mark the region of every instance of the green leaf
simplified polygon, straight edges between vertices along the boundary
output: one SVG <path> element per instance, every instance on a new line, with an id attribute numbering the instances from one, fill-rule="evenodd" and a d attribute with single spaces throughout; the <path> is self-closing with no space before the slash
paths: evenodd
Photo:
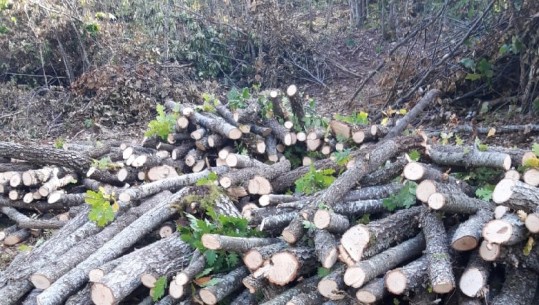
<path id="1" fill-rule="evenodd" d="M 495 186 L 490 184 L 487 184 L 482 187 L 478 188 L 475 193 L 476 197 L 477 197 L 485 201 L 490 201 L 492 198 L 492 196 Z"/>
<path id="2" fill-rule="evenodd" d="M 155 303 L 156 302 L 162 298 L 165 294 L 166 289 L 167 285 L 167 279 L 165 276 L 161 276 L 155 283 L 153 290 L 153 294 L 152 299 Z"/>
<path id="3" fill-rule="evenodd" d="M 398 193 L 391 196 L 383 200 L 383 206 L 389 211 L 393 211 L 398 208 L 408 208 L 416 204 L 416 193 L 417 183 L 410 181 L 406 181 L 402 189 Z"/>
<path id="4" fill-rule="evenodd" d="M 147 131 L 145 133 L 145 137 L 150 137 L 155 135 L 158 136 L 165 141 L 170 133 L 174 132 L 177 118 L 177 114 L 165 114 L 164 106 L 160 104 L 157 104 L 156 107 L 157 114 L 156 119 L 149 122 Z"/>
<path id="5" fill-rule="evenodd" d="M 469 80 L 473 81 L 481 79 L 482 75 L 477 73 L 468 73 L 465 78 L 467 80 Z"/>
<path id="6" fill-rule="evenodd" d="M 115 216 L 115 210 L 114 206 L 117 205 L 115 198 L 111 195 L 105 194 L 103 189 L 101 188 L 99 192 L 88 190 L 85 195 L 85 202 L 91 207 L 90 211 L 88 215 L 89 220 L 97 224 L 98 226 L 103 227 L 114 220 Z"/>
<path id="7" fill-rule="evenodd" d="M 532 146 L 532 151 L 538 158 L 539 156 L 539 144 L 537 143 L 533 143 Z"/>
<path id="8" fill-rule="evenodd" d="M 421 155 L 418 150 L 414 150 L 416 149 L 412 150 L 408 153 L 409 158 L 412 160 L 418 162 L 421 156 Z"/>
<path id="9" fill-rule="evenodd" d="M 231 268 L 237 266 L 239 263 L 240 262 L 238 254 L 231 252 L 233 253 L 229 253 L 226 257 L 227 266 Z"/>
<path id="10" fill-rule="evenodd" d="M 195 276 L 196 279 L 197 277 L 197 279 L 205 276 L 209 274 L 213 271 L 214 268 L 213 268 L 209 267 L 211 268 L 206 268 L 200 273 Z"/>
<path id="11" fill-rule="evenodd" d="M 218 257 L 217 253 L 213 250 L 208 250 L 204 252 L 204 253 L 206 260 L 207 264 L 210 266 L 216 265 L 215 264 L 216 262 Z"/>
<path id="12" fill-rule="evenodd" d="M 322 278 L 330 274 L 331 270 L 332 269 L 322 267 L 318 267 L 317 270 L 317 276 L 320 278 Z"/>
<path id="13" fill-rule="evenodd" d="M 310 229 L 316 229 L 316 227 L 313 222 L 307 221 L 309 220 L 304 220 L 302 223 L 304 228 L 309 230 Z"/>
<path id="14" fill-rule="evenodd" d="M 459 63 L 463 65 L 466 68 L 471 70 L 475 70 L 475 68 L 476 64 L 474 60 L 469 58 L 462 58 Z"/>

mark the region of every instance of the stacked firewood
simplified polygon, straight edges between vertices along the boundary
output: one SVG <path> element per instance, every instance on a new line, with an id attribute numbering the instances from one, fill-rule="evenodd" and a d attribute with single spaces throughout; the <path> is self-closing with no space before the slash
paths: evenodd
<path id="1" fill-rule="evenodd" d="M 141 143 L 65 144 L 63 149 L 0 142 L 0 211 L 15 223 L 0 234 L 6 246 L 16 244 L 45 230 L 57 229 L 51 237 L 31 251 L 19 254 L 0 275 L 0 304 L 117 304 L 121 302 L 152 304 L 157 281 L 163 277 L 167 280 L 169 294 L 154 304 L 215 304 L 226 301 L 235 304 L 336 304 L 385 303 L 394 296 L 412 300 L 458 297 L 462 304 L 482 304 L 485 298 L 493 304 L 532 304 L 539 272 L 539 250 L 533 246 L 533 235 L 539 231 L 539 180 L 535 168 L 522 174 L 512 169 L 526 163 L 535 154 L 523 150 L 492 147 L 485 151 L 474 146 L 433 145 L 422 132 L 407 136 L 399 136 L 440 93 L 432 89 L 402 118 L 391 127 L 376 125 L 359 127 L 332 120 L 326 129 L 304 125 L 311 114 L 306 114 L 296 87 L 291 85 L 286 91 L 286 104 L 277 90 L 268 93 L 272 114 L 262 113 L 260 102 L 253 100 L 243 109 L 234 110 L 216 102 L 213 111 L 205 112 L 193 106 L 167 101 L 164 107 L 178 114 L 174 131 L 165 138 L 149 137 Z M 250 226 L 265 233 L 266 237 L 236 237 L 206 233 L 200 239 L 205 249 L 241 253 L 242 262 L 226 274 L 209 274 L 215 284 L 205 287 L 198 286 L 197 278 L 207 267 L 206 256 L 181 239 L 175 228 L 186 223 L 182 211 L 202 213 L 203 206 L 186 199 L 202 192 L 196 182 L 217 174 L 215 185 L 222 189 L 211 203 L 217 214 L 249 219 Z M 506 172 L 488 201 L 475 198 L 475 187 L 448 174 L 454 169 L 486 167 Z M 117 198 L 117 211 L 112 222 L 102 228 L 87 218 L 91 208 L 85 204 L 86 190 L 103 191 Z M 335 169 L 339 175 L 328 188 L 310 195 L 286 192 L 311 169 Z M 404 190 L 405 180 L 417 182 L 415 205 L 389 212 L 385 200 Z M 303 164 L 293 169 L 287 150 L 292 147 L 301 152 L 317 151 L 322 159 L 303 158 Z M 350 148 L 348 164 L 337 163 L 333 152 Z M 412 150 L 422 151 L 424 163 L 412 161 L 405 154 Z M 504 281 L 501 288 L 488 290 L 492 278 Z M 21 211 L 38 211 L 41 217 L 31 217 Z M 504 268 L 493 269 L 493 263 L 500 263 Z M 358 224 L 368 214 L 372 219 Z M 56 217 L 47 216 L 49 211 L 55 211 Z"/>

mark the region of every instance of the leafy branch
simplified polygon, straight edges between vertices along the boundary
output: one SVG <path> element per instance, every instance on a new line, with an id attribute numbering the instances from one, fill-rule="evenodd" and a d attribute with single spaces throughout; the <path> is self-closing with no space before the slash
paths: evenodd
<path id="1" fill-rule="evenodd" d="M 383 206 L 389 211 L 393 211 L 398 208 L 409 208 L 414 205 L 415 205 L 416 201 L 416 193 L 417 183 L 410 181 L 406 181 L 402 189 L 398 193 L 393 195 L 390 197 L 383 200 Z"/>
<path id="2" fill-rule="evenodd" d="M 311 164 L 309 171 L 299 179 L 295 181 L 296 191 L 309 195 L 326 188 L 330 186 L 334 181 L 336 177 L 332 176 L 336 171 L 332 169 L 316 170 L 314 166 Z"/>
<path id="3" fill-rule="evenodd" d="M 156 106 L 157 115 L 155 120 L 153 120 L 148 123 L 148 128 L 144 135 L 147 137 L 150 137 L 155 135 L 158 136 L 164 140 L 166 140 L 168 135 L 174 131 L 177 118 L 177 113 L 170 114 L 166 114 L 164 110 L 164 106 L 158 103 Z"/>
<path id="4" fill-rule="evenodd" d="M 114 193 L 107 194 L 104 188 L 100 187 L 98 192 L 87 190 L 85 198 L 85 202 L 91 207 L 89 214 L 88 213 L 89 220 L 95 223 L 100 227 L 103 227 L 114 220 L 115 214 L 119 209 L 119 205 L 116 200 Z"/>

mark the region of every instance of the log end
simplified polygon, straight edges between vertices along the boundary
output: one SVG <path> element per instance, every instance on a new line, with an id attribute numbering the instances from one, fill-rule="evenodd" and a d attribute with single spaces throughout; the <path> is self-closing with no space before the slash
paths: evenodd
<path id="1" fill-rule="evenodd" d="M 400 295 L 404 293 L 406 289 L 407 285 L 407 277 L 399 270 L 401 269 L 396 269 L 390 271 L 386 273 L 385 279 L 384 279 L 387 290 L 393 294 Z"/>
<path id="2" fill-rule="evenodd" d="M 432 290 L 433 288 L 433 292 L 440 294 L 445 294 L 451 292 L 455 287 L 453 283 L 449 282 L 444 282 L 446 283 L 438 283 L 434 285 L 433 284 Z"/>
<path id="3" fill-rule="evenodd" d="M 199 295 L 202 301 L 206 304 L 212 305 L 217 304 L 218 300 L 214 293 L 208 289 L 206 288 L 204 288 L 199 291 Z"/>
<path id="4" fill-rule="evenodd" d="M 264 260 L 262 256 L 259 251 L 250 250 L 244 255 L 243 260 L 244 264 L 251 270 L 254 270 L 260 267 L 264 262 Z"/>
<path id="5" fill-rule="evenodd" d="M 318 292 L 323 296 L 329 299 L 334 300 L 339 300 L 343 299 L 346 295 L 345 291 L 340 290 L 337 284 L 334 280 L 330 280 L 322 279 L 318 284 Z"/>
<path id="6" fill-rule="evenodd" d="M 512 190 L 513 186 L 517 183 L 514 180 L 510 179 L 502 179 L 496 186 L 493 192 L 492 197 L 493 201 L 498 204 L 504 203 L 510 199 L 513 192 Z"/>
<path id="7" fill-rule="evenodd" d="M 500 219 L 496 219 L 487 223 L 483 228 L 482 235 L 484 239 L 491 243 L 501 244 L 508 241 L 511 237 L 513 233 L 513 228 L 511 224 L 506 221 Z"/>
<path id="8" fill-rule="evenodd" d="M 169 290 L 169 294 L 172 298 L 177 299 L 178 299 L 182 298 L 185 294 L 186 290 L 185 288 L 186 288 L 185 284 L 181 284 L 177 282 L 178 278 L 177 276 L 175 280 L 170 283 Z M 190 281 L 189 280 L 188 278 L 186 282 Z"/>
<path id="9" fill-rule="evenodd" d="M 483 241 L 479 249 L 479 254 L 483 260 L 488 261 L 495 261 L 499 256 L 501 252 L 501 246 L 497 244 L 490 244 L 486 241 Z"/>
<path id="10" fill-rule="evenodd" d="M 371 304 L 376 302 L 377 300 L 376 296 L 372 294 L 372 292 L 367 290 L 363 290 L 361 289 L 356 292 L 356 298 L 361 302 L 367 304 Z"/>
<path id="11" fill-rule="evenodd" d="M 422 202 L 428 202 L 428 197 L 429 199 L 430 195 L 436 192 L 436 187 L 434 182 L 430 180 L 425 180 L 418 184 L 418 185 L 416 189 L 416 198 Z"/>
<path id="12" fill-rule="evenodd" d="M 439 193 L 434 193 L 430 195 L 427 202 L 429 207 L 434 210 L 438 210 L 442 208 L 445 204 L 445 199 L 443 194 Z"/>
<path id="13" fill-rule="evenodd" d="M 31 275 L 30 280 L 34 286 L 35 287 L 38 289 L 45 289 L 49 288 L 52 283 L 51 282 L 45 275 L 37 273 Z"/>
<path id="14" fill-rule="evenodd" d="M 410 162 L 404 167 L 403 174 L 405 178 L 412 181 L 416 181 L 421 179 L 424 175 L 425 171 L 422 165 L 416 162 Z"/>
<path id="15" fill-rule="evenodd" d="M 528 215 L 525 221 L 525 225 L 528 230 L 532 233 L 539 233 L 539 213 L 533 213 Z"/>
<path id="16" fill-rule="evenodd" d="M 300 268 L 300 264 L 297 259 L 293 254 L 286 252 L 282 252 L 276 254 L 272 256 L 271 261 L 272 264 L 266 275 L 267 279 L 272 283 L 281 286 L 283 286 L 293 281 L 296 277 L 298 273 Z"/>
<path id="17" fill-rule="evenodd" d="M 207 249 L 214 250 L 220 249 L 220 244 L 218 236 L 215 234 L 203 234 L 202 238 L 201 239 L 202 243 Z"/>
<path id="18" fill-rule="evenodd" d="M 228 132 L 227 136 L 229 139 L 236 140 L 241 138 L 242 134 L 241 130 L 237 128 L 233 128 Z"/>
<path id="19" fill-rule="evenodd" d="M 478 246 L 478 241 L 475 236 L 467 235 L 468 236 L 463 236 L 453 241 L 451 245 L 452 248 L 458 251 L 468 251 L 474 249 Z"/>
<path id="20" fill-rule="evenodd" d="M 358 288 L 362 286 L 363 286 L 365 279 L 365 274 L 362 269 L 354 266 L 346 269 L 343 279 L 344 279 L 345 284 L 354 288 Z"/>
<path id="21" fill-rule="evenodd" d="M 523 178 L 524 182 L 528 184 L 536 187 L 539 186 L 539 170 L 533 168 L 528 170 L 524 173 Z"/>
<path id="22" fill-rule="evenodd" d="M 459 283 L 459 287 L 462 292 L 467 296 L 472 298 L 480 296 L 483 288 L 484 287 L 483 283 L 485 283 L 487 279 L 483 279 L 483 274 L 476 268 L 469 268 L 461 277 Z"/>
<path id="23" fill-rule="evenodd" d="M 105 305 L 110 305 L 115 304 L 119 301 L 114 297 L 113 292 L 110 288 L 101 283 L 94 283 L 91 288 L 91 297 L 92 301 L 96 304 Z"/>
<path id="24" fill-rule="evenodd" d="M 126 192 L 121 192 L 119 196 L 119 200 L 123 202 L 130 202 L 131 200 L 131 196 L 130 194 Z"/>
<path id="25" fill-rule="evenodd" d="M 331 218 L 330 213 L 328 210 L 318 210 L 315 214 L 313 220 L 313 222 L 317 228 L 322 229 L 326 228 L 330 223 Z"/>

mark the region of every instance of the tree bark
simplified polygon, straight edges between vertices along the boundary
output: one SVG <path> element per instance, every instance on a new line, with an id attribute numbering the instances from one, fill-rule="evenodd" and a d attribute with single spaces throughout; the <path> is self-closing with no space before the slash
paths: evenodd
<path id="1" fill-rule="evenodd" d="M 358 225 L 354 226 L 344 233 L 341 239 L 341 244 L 348 254 L 355 262 L 359 262 L 365 257 L 369 257 L 378 253 L 388 248 L 401 241 L 414 236 L 418 233 L 418 219 L 421 209 L 420 207 L 412 207 L 412 208 L 399 211 L 385 218 L 371 222 L 367 225 Z"/>
<path id="2" fill-rule="evenodd" d="M 335 264 L 338 258 L 338 254 L 337 243 L 334 236 L 325 230 L 316 230 L 314 238 L 314 244 L 315 252 L 319 262 L 322 264 L 322 267 L 329 269 Z"/>
<path id="3" fill-rule="evenodd" d="M 492 195 L 493 201 L 498 204 L 502 204 L 516 210 L 523 210 L 526 212 L 533 212 L 537 208 L 539 200 L 539 188 L 534 187 L 521 182 L 508 179 L 502 179 L 496 186 Z"/>
<path id="4" fill-rule="evenodd" d="M 209 304 L 211 305 L 216 304 L 228 295 L 242 286 L 242 279 L 249 274 L 248 269 L 244 266 L 235 269 L 226 275 L 222 277 L 218 278 L 219 282 L 212 286 L 201 289 L 199 293 L 200 297 L 205 304 Z"/>
<path id="5" fill-rule="evenodd" d="M 274 238 L 238 237 L 234 237 L 222 235 L 214 234 L 204 234 L 201 239 L 202 243 L 207 249 L 216 250 L 221 250 L 237 252 L 246 252 L 255 247 L 259 247 L 268 245 L 273 244 L 279 242 L 279 240 Z"/>
<path id="6" fill-rule="evenodd" d="M 144 184 L 140 186 L 127 189 L 120 193 L 119 198 L 121 201 L 128 202 L 144 198 L 165 190 L 176 190 L 181 187 L 195 183 L 201 178 L 207 177 L 212 171 L 218 174 L 225 173 L 228 169 L 225 167 L 219 167 L 210 169 L 197 173 L 189 174 L 185 174 L 178 177 L 173 177 L 149 183 Z"/>
<path id="7" fill-rule="evenodd" d="M 427 280 L 427 275 L 428 261 L 426 256 L 423 256 L 402 267 L 387 272 L 384 278 L 385 286 L 390 293 L 400 295 L 408 293 L 425 284 Z"/>
<path id="8" fill-rule="evenodd" d="M 481 209 L 493 211 L 494 205 L 490 203 L 483 200 L 478 199 L 469 197 L 463 194 L 447 193 L 434 193 L 429 196 L 428 200 L 428 204 L 431 209 L 451 213 L 469 214 L 473 214 L 477 213 Z"/>
<path id="9" fill-rule="evenodd" d="M 506 271 L 506 279 L 500 292 L 491 302 L 492 305 L 507 305 L 505 304 L 523 305 L 532 304 L 536 290 L 537 284 L 539 277 L 537 274 L 529 270 L 525 269 L 510 268 L 510 269 Z"/>
<path id="10" fill-rule="evenodd" d="M 478 245 L 481 238 L 481 232 L 483 227 L 487 222 L 491 220 L 493 215 L 492 211 L 484 209 L 480 209 L 475 215 L 470 216 L 468 220 L 459 224 L 456 231 L 453 235 L 451 243 L 452 248 L 458 251 L 468 251 L 476 248 Z"/>
<path id="11" fill-rule="evenodd" d="M 350 227 L 350 223 L 347 217 L 340 214 L 335 213 L 328 210 L 318 210 L 314 215 L 313 221 L 315 225 L 318 229 L 324 229 L 332 233 L 342 233 L 346 231 Z"/>
<path id="12" fill-rule="evenodd" d="M 501 169 L 505 170 L 509 170 L 511 166 L 511 159 L 509 155 L 503 153 L 493 152 L 488 152 L 480 151 L 476 148 L 451 146 L 447 145 L 443 146 L 439 145 L 434 145 L 427 148 L 427 153 L 434 162 L 441 165 L 445 165 L 469 167 L 481 167 L 481 166 Z"/>
<path id="13" fill-rule="evenodd" d="M 91 159 L 86 155 L 70 151 L 66 151 L 47 147 L 31 145 L 24 145 L 7 142 L 0 142 L 0 157 L 14 158 L 21 160 L 25 160 L 34 164 L 38 164 L 47 165 L 47 164 L 67 167 L 74 169 L 80 174 L 85 174 L 88 169 L 91 165 Z"/>
<path id="14" fill-rule="evenodd" d="M 426 241 L 426 253 L 428 261 L 428 273 L 431 286 L 434 292 L 443 294 L 452 291 L 455 287 L 455 281 L 452 269 L 447 243 L 447 236 L 441 220 L 434 214 L 423 208 L 421 213 L 420 222 Z"/>

